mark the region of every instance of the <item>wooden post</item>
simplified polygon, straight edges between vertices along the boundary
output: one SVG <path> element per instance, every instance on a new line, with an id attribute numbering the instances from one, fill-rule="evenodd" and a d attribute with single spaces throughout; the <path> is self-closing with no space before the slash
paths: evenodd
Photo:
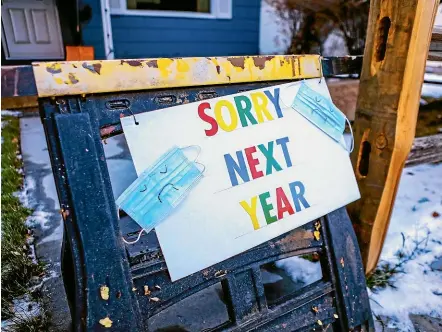
<path id="1" fill-rule="evenodd" d="M 368 274 L 376 267 L 387 231 L 400 176 L 414 139 L 421 89 L 435 15 L 439 0 L 371 0 L 366 45 L 354 126 L 354 131 L 356 151 L 352 154 L 352 160 L 361 193 L 361 199 L 349 206 L 348 210 L 357 234 L 366 271 Z"/>

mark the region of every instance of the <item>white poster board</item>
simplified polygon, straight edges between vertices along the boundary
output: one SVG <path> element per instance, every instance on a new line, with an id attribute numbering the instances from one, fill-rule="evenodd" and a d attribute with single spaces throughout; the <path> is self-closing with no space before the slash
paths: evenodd
<path id="1" fill-rule="evenodd" d="M 141 173 L 174 145 L 181 147 L 196 145 L 202 148 L 197 161 L 205 166 L 204 177 L 190 192 L 188 197 L 156 229 L 158 237 L 172 281 L 182 278 L 238 254 L 298 227 L 358 199 L 360 195 L 344 140 L 339 144 L 312 124 L 290 106 L 299 88 L 299 83 L 291 83 L 202 101 L 136 115 L 137 125 L 132 117 L 126 117 L 121 120 L 137 173 Z M 330 98 L 325 80 L 307 80 L 310 87 Z M 190 160 L 194 160 L 195 154 L 188 156 Z M 237 172 L 232 166 L 237 164 Z"/>

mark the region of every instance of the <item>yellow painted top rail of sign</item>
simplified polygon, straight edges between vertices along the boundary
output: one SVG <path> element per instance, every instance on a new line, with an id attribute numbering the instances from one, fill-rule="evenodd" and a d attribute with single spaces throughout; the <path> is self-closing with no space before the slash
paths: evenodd
<path id="1" fill-rule="evenodd" d="M 33 63 L 33 69 L 39 97 L 44 97 L 125 91 L 223 84 L 282 80 L 321 77 L 321 61 L 319 55 L 277 55 L 273 56 L 204 57 L 198 58 L 170 58 L 123 60 L 103 60 L 64 62 L 45 62 Z"/>

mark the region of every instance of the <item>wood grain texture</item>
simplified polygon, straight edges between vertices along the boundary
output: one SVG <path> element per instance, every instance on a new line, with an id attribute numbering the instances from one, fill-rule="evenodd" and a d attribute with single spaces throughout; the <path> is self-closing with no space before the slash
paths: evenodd
<path id="1" fill-rule="evenodd" d="M 420 164 L 425 163 L 429 163 L 442 162 L 442 134 L 437 134 L 423 137 L 419 137 L 414 140 L 412 148 L 405 165 L 406 167 Z"/>
<path id="2" fill-rule="evenodd" d="M 354 126 L 356 152 L 351 155 L 362 198 L 348 207 L 358 238 L 366 271 L 369 274 L 376 266 L 388 228 L 391 213 L 401 173 L 413 142 L 419 105 L 420 94 L 431 37 L 434 20 L 439 0 L 373 0 L 371 5 L 366 45 Z"/>

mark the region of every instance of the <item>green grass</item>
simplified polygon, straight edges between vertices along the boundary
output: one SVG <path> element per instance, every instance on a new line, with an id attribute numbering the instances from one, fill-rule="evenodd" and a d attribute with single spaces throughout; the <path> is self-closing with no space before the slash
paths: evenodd
<path id="1" fill-rule="evenodd" d="M 1 154 L 1 265 L 1 290 L 2 294 L 1 307 L 2 319 L 9 319 L 16 322 L 17 326 L 7 329 L 18 331 L 36 331 L 46 323 L 44 312 L 40 317 L 32 317 L 28 321 L 21 319 L 15 314 L 12 300 L 28 294 L 31 278 L 41 276 L 45 273 L 43 264 L 34 264 L 29 256 L 29 247 L 27 240 L 30 235 L 25 223 L 26 218 L 32 214 L 32 210 L 24 207 L 14 193 L 21 190 L 23 186 L 23 177 L 18 171 L 22 166 L 22 161 L 16 157 L 19 150 L 19 119 L 15 117 L 2 117 L 2 122 L 7 121 L 1 132 L 3 140 Z M 34 325 L 38 321 L 38 326 Z M 30 294 L 32 298 L 34 294 Z"/>
<path id="2" fill-rule="evenodd" d="M 388 287 L 396 288 L 395 284 L 399 275 L 404 274 L 404 265 L 417 257 L 417 256 L 427 252 L 427 245 L 430 233 L 428 230 L 425 237 L 421 239 L 412 239 L 413 247 L 407 251 L 405 248 L 406 241 L 411 239 L 405 237 L 404 233 L 402 233 L 402 248 L 395 253 L 397 259 L 395 263 L 381 261 L 376 268 L 373 273 L 366 277 L 366 284 L 371 290 L 375 292 L 378 290 Z"/>

